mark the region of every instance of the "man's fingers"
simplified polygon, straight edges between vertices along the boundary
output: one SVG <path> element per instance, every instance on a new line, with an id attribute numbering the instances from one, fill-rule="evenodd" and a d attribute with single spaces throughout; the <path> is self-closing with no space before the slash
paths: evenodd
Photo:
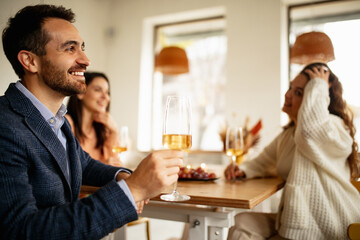
<path id="1" fill-rule="evenodd" d="M 137 213 L 140 214 L 141 214 L 143 209 L 144 203 L 144 201 L 139 201 L 141 202 L 137 202 Z"/>
<path id="2" fill-rule="evenodd" d="M 174 183 L 178 180 L 178 174 L 174 174 L 172 175 L 168 175 L 166 178 L 167 183 L 169 183 L 168 186 L 169 186 Z"/>
<path id="3" fill-rule="evenodd" d="M 164 163 L 167 168 L 172 167 L 179 166 L 177 167 L 183 166 L 183 159 L 179 158 L 174 158 L 176 159 L 168 159 L 164 161 Z"/>
<path id="4" fill-rule="evenodd" d="M 169 175 L 178 174 L 178 173 L 180 170 L 181 169 L 177 166 L 173 167 L 168 167 L 166 170 L 167 175 Z"/>
<path id="5" fill-rule="evenodd" d="M 176 150 L 159 150 L 158 153 L 161 153 L 163 156 L 163 158 L 174 158 L 174 157 L 178 158 L 182 158 L 184 157 L 184 153 L 182 151 Z"/>

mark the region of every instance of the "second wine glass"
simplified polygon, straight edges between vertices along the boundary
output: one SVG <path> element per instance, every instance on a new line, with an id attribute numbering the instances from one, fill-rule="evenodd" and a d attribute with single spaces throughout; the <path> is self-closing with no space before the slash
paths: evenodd
<path id="1" fill-rule="evenodd" d="M 119 144 L 118 146 L 114 146 L 112 149 L 113 152 L 118 154 L 119 159 L 121 154 L 121 153 L 127 151 L 128 149 L 129 142 L 128 127 L 126 126 L 122 126 L 120 130 L 120 135 Z"/>
<path id="2" fill-rule="evenodd" d="M 189 96 L 168 96 L 167 98 L 164 118 L 163 141 L 163 145 L 165 148 L 185 151 L 191 148 L 192 144 L 191 125 L 191 104 Z M 160 198 L 166 201 L 185 201 L 190 199 L 190 197 L 186 195 L 182 195 L 178 193 L 177 188 L 177 183 L 176 183 L 173 191 L 171 194 L 161 195 Z"/>
<path id="3" fill-rule="evenodd" d="M 237 126 L 231 126 L 227 128 L 226 139 L 226 155 L 231 157 L 234 164 L 236 164 L 236 160 L 238 156 L 239 157 L 243 154 L 244 146 L 243 135 L 242 128 Z"/>

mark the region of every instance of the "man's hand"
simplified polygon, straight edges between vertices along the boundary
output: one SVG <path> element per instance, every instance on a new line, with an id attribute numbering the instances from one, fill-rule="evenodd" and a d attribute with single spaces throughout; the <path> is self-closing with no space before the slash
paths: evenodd
<path id="1" fill-rule="evenodd" d="M 145 199 L 147 200 L 141 201 L 136 202 L 137 208 L 137 213 L 140 214 L 142 213 L 144 205 L 149 203 L 149 199 Z M 126 172 L 119 172 L 116 177 L 116 181 L 124 180 L 131 176 L 132 175 Z"/>
<path id="2" fill-rule="evenodd" d="M 183 164 L 183 154 L 181 151 L 171 150 L 160 150 L 162 151 L 157 151 L 150 154 L 143 160 L 131 175 L 125 180 L 136 202 L 142 201 L 154 197 L 158 195 L 167 187 L 174 183 L 178 178 L 178 173 L 180 168 Z"/>
<path id="3" fill-rule="evenodd" d="M 149 200 L 150 199 L 145 199 L 147 200 L 141 201 L 136 203 L 137 207 L 137 213 L 140 214 L 142 213 L 144 205 L 147 204 L 148 204 Z"/>

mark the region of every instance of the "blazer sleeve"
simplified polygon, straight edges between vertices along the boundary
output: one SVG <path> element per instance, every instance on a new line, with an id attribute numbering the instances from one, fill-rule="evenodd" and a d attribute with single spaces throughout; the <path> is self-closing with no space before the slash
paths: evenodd
<path id="1" fill-rule="evenodd" d="M 122 167 L 116 167 L 106 164 L 105 164 L 100 161 L 93 159 L 87 152 L 83 151 L 80 144 L 76 138 L 72 138 L 75 142 L 76 149 L 70 153 L 70 157 L 73 162 L 75 159 L 79 158 L 81 165 L 82 173 L 81 171 L 82 177 L 82 184 L 87 185 L 101 187 L 113 180 L 115 180 L 115 174 L 120 170 L 127 172 L 131 174 L 132 172 L 130 169 Z"/>
<path id="2" fill-rule="evenodd" d="M 112 172 L 118 169 L 110 166 L 105 166 L 88 157 L 85 152 L 80 151 L 80 158 L 84 167 L 84 179 L 86 183 L 94 183 L 97 177 L 103 187 L 89 197 L 79 200 L 68 201 L 68 196 L 70 191 L 66 191 L 66 185 L 56 166 L 51 163 L 53 159 L 40 143 L 36 143 L 36 139 L 31 133 L 21 126 L 20 121 L 5 122 L 0 118 L 0 205 L 0 239 L 99 239 L 116 229 L 129 222 L 137 219 L 137 214 L 135 208 L 113 178 Z"/>

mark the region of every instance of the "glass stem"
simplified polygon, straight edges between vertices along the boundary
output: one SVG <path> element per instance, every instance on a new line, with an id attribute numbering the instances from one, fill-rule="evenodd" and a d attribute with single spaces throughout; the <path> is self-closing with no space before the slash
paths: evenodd
<path id="1" fill-rule="evenodd" d="M 175 194 L 177 194 L 177 180 L 174 184 L 173 192 L 173 196 Z"/>

